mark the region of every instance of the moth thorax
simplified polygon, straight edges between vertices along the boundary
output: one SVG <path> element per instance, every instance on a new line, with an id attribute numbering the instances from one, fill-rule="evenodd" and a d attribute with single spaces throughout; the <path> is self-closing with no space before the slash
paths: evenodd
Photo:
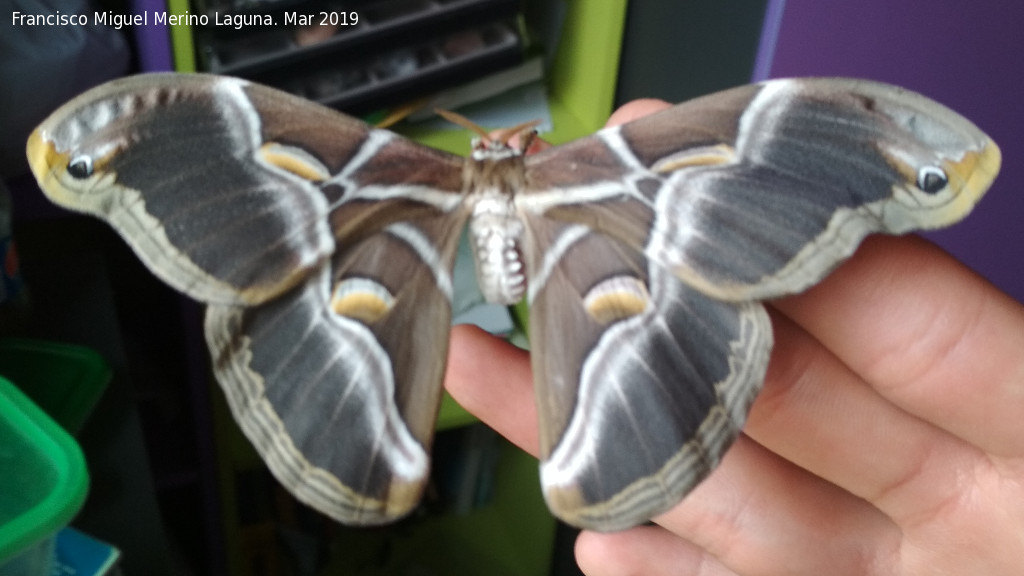
<path id="1" fill-rule="evenodd" d="M 524 227 L 517 215 L 509 197 L 496 194 L 483 196 L 475 203 L 469 224 L 469 232 L 475 260 L 478 284 L 485 299 L 490 303 L 511 305 L 522 299 L 526 286 L 520 247 Z"/>

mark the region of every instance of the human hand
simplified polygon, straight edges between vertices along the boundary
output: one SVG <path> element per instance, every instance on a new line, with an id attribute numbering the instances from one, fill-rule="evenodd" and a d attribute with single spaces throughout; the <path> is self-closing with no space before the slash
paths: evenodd
<path id="1" fill-rule="evenodd" d="M 576 560 L 587 575 L 609 574 L 794 575 L 917 575 L 921 574 L 1018 575 L 1024 571 L 1024 308 L 934 246 L 916 237 L 873 236 L 865 240 L 856 254 L 821 283 L 803 294 L 771 302 L 775 344 L 762 393 L 754 404 L 743 432 L 717 469 L 676 507 L 653 520 L 658 524 L 607 534 L 583 531 L 576 543 Z M 462 405 L 526 451 L 537 454 L 538 439 L 528 354 L 473 327 L 457 327 L 453 333 L 445 386 Z M 667 105 L 642 100 L 614 114 L 609 123 L 620 123 Z"/>

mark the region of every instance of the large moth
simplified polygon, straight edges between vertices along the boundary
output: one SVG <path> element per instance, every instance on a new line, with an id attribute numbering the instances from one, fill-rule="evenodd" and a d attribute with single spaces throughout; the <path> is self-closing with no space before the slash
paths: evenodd
<path id="1" fill-rule="evenodd" d="M 44 192 L 61 206 L 97 215 L 115 227 L 154 273 L 175 288 L 208 305 L 204 327 L 216 374 L 238 422 L 278 479 L 301 500 L 347 524 L 379 524 L 401 517 L 416 505 L 428 476 L 428 456 L 443 378 L 451 313 L 453 259 L 462 229 L 470 233 L 482 291 L 492 302 L 511 303 L 526 297 L 530 311 L 532 361 L 540 423 L 541 482 L 549 507 L 559 518 L 582 527 L 611 531 L 635 525 L 674 505 L 713 469 L 738 433 L 763 382 L 773 334 L 762 300 L 798 292 L 814 284 L 847 257 L 869 232 L 900 233 L 946 225 L 962 218 L 991 184 L 1001 163 L 998 147 L 966 119 L 926 98 L 895 87 L 863 81 L 832 79 L 781 80 L 735 88 L 527 157 L 498 140 L 478 139 L 469 159 L 441 153 L 290 95 L 238 79 L 201 75 L 146 75 L 110 82 L 73 99 L 40 125 L 27 143 L 30 165 Z"/>

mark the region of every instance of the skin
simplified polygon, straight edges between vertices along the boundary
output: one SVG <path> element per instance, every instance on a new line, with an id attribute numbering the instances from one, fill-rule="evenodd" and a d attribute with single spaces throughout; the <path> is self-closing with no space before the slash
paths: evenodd
<path id="1" fill-rule="evenodd" d="M 577 562 L 586 575 L 828 575 L 887 576 L 950 574 L 1020 575 L 1024 563 L 1024 307 L 930 243 L 917 237 L 871 236 L 851 259 L 812 290 L 770 303 L 776 341 L 763 390 L 753 406 L 744 432 L 708 479 L 653 525 L 610 534 L 582 531 L 575 546 Z M 528 354 L 476 328 L 463 325 L 454 329 L 446 379 L 447 390 L 466 408 L 526 451 L 537 454 L 537 424 Z M 645 100 L 628 104 L 611 117 L 609 124 L 619 124 L 668 106 L 664 102 Z"/>

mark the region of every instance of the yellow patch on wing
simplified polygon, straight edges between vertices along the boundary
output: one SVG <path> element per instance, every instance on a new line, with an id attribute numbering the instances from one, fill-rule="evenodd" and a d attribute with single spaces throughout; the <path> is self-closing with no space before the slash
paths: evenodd
<path id="1" fill-rule="evenodd" d="M 601 282 L 591 289 L 584 298 L 584 305 L 587 312 L 594 320 L 600 324 L 605 325 L 644 313 L 650 301 L 650 296 L 644 283 L 637 278 L 625 276 L 617 276 Z"/>
<path id="2" fill-rule="evenodd" d="M 968 152 L 959 162 L 947 161 L 943 163 L 943 168 L 951 181 L 955 178 L 958 182 L 962 182 L 958 196 L 954 202 L 953 210 L 958 213 L 965 213 L 971 209 L 991 185 L 1000 170 L 1001 162 L 1001 151 L 995 143 L 990 140 L 983 149 L 977 152 Z"/>
<path id="3" fill-rule="evenodd" d="M 927 213 L 927 218 L 919 219 L 915 227 L 933 228 L 954 223 L 967 215 L 989 188 L 997 175 L 1001 164 L 1001 152 L 994 142 L 988 139 L 980 149 L 966 151 L 959 160 L 946 159 L 939 166 L 946 176 L 947 184 L 943 189 L 932 193 L 920 191 L 918 181 L 918 168 L 892 155 L 887 156 L 888 163 L 897 170 L 904 180 L 893 185 L 894 198 L 912 211 Z"/>
<path id="4" fill-rule="evenodd" d="M 736 153 L 734 148 L 725 144 L 720 144 L 713 146 L 698 147 L 684 150 L 672 155 L 659 159 L 652 167 L 653 172 L 666 173 L 689 167 L 712 166 L 733 163 L 737 160 Z"/>
<path id="5" fill-rule="evenodd" d="M 55 167 L 65 169 L 68 161 L 68 156 L 57 152 L 52 142 L 48 142 L 43 139 L 40 132 L 37 128 L 31 134 L 26 145 L 26 153 L 30 168 L 33 174 L 39 182 L 50 179 L 51 170 Z"/>
<path id="6" fill-rule="evenodd" d="M 26 153 L 30 169 L 43 192 L 55 203 L 69 209 L 82 210 L 80 197 L 81 191 L 95 185 L 99 180 L 107 177 L 103 170 L 117 151 L 113 149 L 103 157 L 91 159 L 93 163 L 93 173 L 87 178 L 77 179 L 68 174 L 68 167 L 72 160 L 71 154 L 58 151 L 54 143 L 46 139 L 38 128 L 31 133 L 26 146 Z"/>
<path id="7" fill-rule="evenodd" d="M 412 509 L 418 505 L 422 498 L 425 484 L 419 481 L 408 482 L 394 477 L 388 487 L 387 497 L 384 503 L 383 517 L 390 519 L 396 519 L 406 516 Z"/>
<path id="8" fill-rule="evenodd" d="M 260 147 L 258 153 L 262 161 L 300 177 L 313 182 L 322 182 L 330 177 L 330 172 L 324 165 L 311 154 L 299 148 L 280 144 L 273 142 L 269 142 Z"/>
<path id="9" fill-rule="evenodd" d="M 365 278 L 350 278 L 342 281 L 335 287 L 330 304 L 332 310 L 337 314 L 360 321 L 365 324 L 370 324 L 378 320 L 388 313 L 394 304 L 394 298 L 381 284 Z"/>

